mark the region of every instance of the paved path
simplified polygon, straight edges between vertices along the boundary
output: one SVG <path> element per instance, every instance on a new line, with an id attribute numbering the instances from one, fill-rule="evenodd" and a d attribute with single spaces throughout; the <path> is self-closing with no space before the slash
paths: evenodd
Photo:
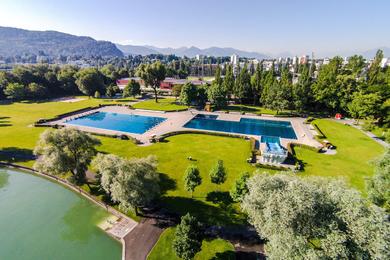
<path id="1" fill-rule="evenodd" d="M 158 227 L 156 220 L 152 218 L 148 219 L 144 219 L 129 233 L 123 238 L 124 242 L 124 247 L 125 247 L 123 259 L 128 260 L 145 260 L 153 247 L 158 240 L 160 236 L 163 231 L 163 228 Z"/>

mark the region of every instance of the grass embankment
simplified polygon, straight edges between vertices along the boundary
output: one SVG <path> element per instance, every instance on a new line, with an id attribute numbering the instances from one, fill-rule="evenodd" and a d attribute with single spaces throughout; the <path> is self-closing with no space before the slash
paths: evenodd
<path id="1" fill-rule="evenodd" d="M 213 259 L 215 260 L 220 259 L 226 260 L 235 259 L 234 254 L 234 249 L 233 245 L 229 242 L 221 239 L 215 239 L 213 240 L 204 240 L 202 243 L 202 247 L 201 251 L 196 254 L 194 258 L 196 260 L 204 260 Z M 166 259 L 167 260 L 181 260 L 176 255 L 172 248 L 172 242 L 174 238 L 175 228 L 168 228 L 163 232 L 158 241 L 148 256 L 148 260 Z"/>
<path id="2" fill-rule="evenodd" d="M 318 153 L 305 149 L 297 147 L 295 149 L 298 159 L 303 161 L 305 170 L 301 175 L 306 176 L 313 175 L 327 177 L 337 177 L 345 179 L 346 182 L 350 184 L 355 188 L 363 192 L 365 188 L 365 178 L 370 177 L 373 173 L 373 166 L 370 162 L 384 152 L 384 148 L 360 131 L 350 126 L 334 121 L 322 119 L 314 121 L 325 136 L 327 140 L 336 146 L 337 155 L 326 155 Z"/>
<path id="3" fill-rule="evenodd" d="M 159 98 L 157 104 L 154 99 L 152 99 L 144 101 L 137 103 L 132 106 L 133 107 L 137 109 L 153 110 L 166 111 L 172 111 L 183 110 L 187 109 L 187 106 L 182 105 L 177 102 L 174 98 Z"/>

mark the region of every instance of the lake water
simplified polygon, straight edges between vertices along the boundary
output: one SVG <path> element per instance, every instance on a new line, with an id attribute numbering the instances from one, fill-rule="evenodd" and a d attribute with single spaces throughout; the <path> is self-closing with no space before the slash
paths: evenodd
<path id="1" fill-rule="evenodd" d="M 121 259 L 121 244 L 107 235 L 95 225 L 108 216 L 106 212 L 86 199 L 60 185 L 36 176 L 11 169 L 0 168 L 0 259 L 14 260 L 37 259 L 70 259 L 74 260 L 83 259 L 115 259 Z"/>
<path id="2" fill-rule="evenodd" d="M 96 113 L 68 121 L 67 124 L 105 129 L 138 134 L 142 134 L 155 126 L 166 120 L 166 118 L 125 114 L 106 112 L 98 112 Z"/>
<path id="3" fill-rule="evenodd" d="M 212 117 L 206 117 L 203 115 L 201 113 L 184 125 L 185 128 L 192 128 L 196 129 L 217 131 L 242 134 L 279 137 L 282 138 L 297 139 L 295 132 L 290 122 L 286 121 L 266 120 L 261 119 L 243 118 L 239 121 L 218 120 L 216 116 Z"/>

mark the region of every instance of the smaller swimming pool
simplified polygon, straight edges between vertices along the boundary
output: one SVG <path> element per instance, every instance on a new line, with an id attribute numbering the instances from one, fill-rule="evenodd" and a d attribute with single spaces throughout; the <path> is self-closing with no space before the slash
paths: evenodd
<path id="1" fill-rule="evenodd" d="M 92 114 L 65 122 L 70 125 L 82 126 L 103 129 L 125 132 L 129 133 L 142 134 L 166 120 L 166 118 L 158 117 L 145 116 L 129 114 L 125 114 L 106 112 L 99 112 Z"/>

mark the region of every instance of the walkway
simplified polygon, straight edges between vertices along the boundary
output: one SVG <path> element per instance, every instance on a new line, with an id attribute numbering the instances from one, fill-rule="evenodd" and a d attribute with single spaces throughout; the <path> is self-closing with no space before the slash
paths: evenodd
<path id="1" fill-rule="evenodd" d="M 156 219 L 151 218 L 149 219 L 144 219 L 129 233 L 123 238 L 124 246 L 125 250 L 124 251 L 124 255 L 123 260 L 145 260 L 155 244 L 158 240 L 160 236 L 163 231 L 163 228 L 159 227 Z"/>

